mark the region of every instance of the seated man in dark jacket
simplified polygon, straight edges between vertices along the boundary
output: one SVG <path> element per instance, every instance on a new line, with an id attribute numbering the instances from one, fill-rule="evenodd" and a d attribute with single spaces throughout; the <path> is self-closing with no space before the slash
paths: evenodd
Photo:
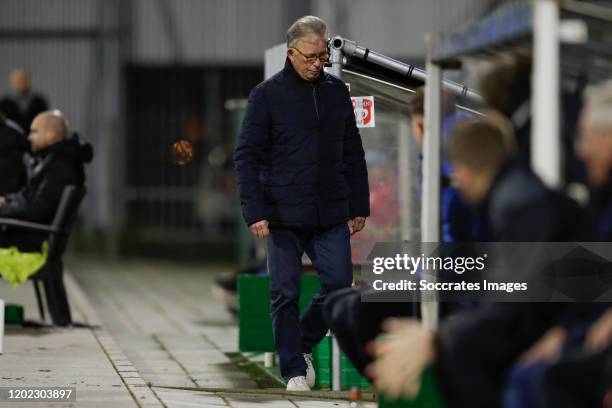
<path id="1" fill-rule="evenodd" d="M 401 390 L 414 390 L 415 377 L 406 376 L 406 372 L 414 374 L 420 369 L 406 370 L 407 365 L 422 367 L 428 360 L 422 356 L 435 357 L 435 373 L 448 405 L 455 408 L 468 407 L 495 407 L 501 405 L 502 391 L 507 375 L 517 357 L 537 341 L 555 322 L 565 305 L 552 303 L 492 303 L 442 321 L 437 333 L 433 334 L 413 320 L 392 326 L 392 336 L 377 348 L 376 362 L 367 370 L 384 393 L 396 394 Z M 543 242 L 567 239 L 567 227 L 562 221 L 567 218 L 566 211 L 578 211 L 561 197 L 550 191 L 529 169 L 509 160 L 504 148 L 503 135 L 496 124 L 480 119 L 468 121 L 457 126 L 451 144 L 450 153 L 454 168 L 454 180 L 463 197 L 479 211 L 488 241 L 507 242 Z M 517 271 L 516 280 L 523 281 L 529 278 Z"/>
<path id="2" fill-rule="evenodd" d="M 26 178 L 26 173 L 23 161 L 24 155 L 28 150 L 28 144 L 26 138 L 19 127 L 13 121 L 3 116 L 0 112 L 0 173 L 3 177 L 0 177 L 0 195 L 16 192 L 24 185 Z"/>
<path id="3" fill-rule="evenodd" d="M 34 222 L 47 224 L 51 223 L 58 207 L 64 188 L 69 185 L 80 186 L 84 185 L 85 177 L 83 164 L 89 162 L 92 157 L 91 145 L 81 144 L 77 137 L 67 138 L 67 123 L 60 111 L 49 111 L 39 114 L 34 120 L 28 137 L 34 155 L 28 166 L 28 176 L 26 186 L 18 192 L 0 197 L 0 217 L 13 218 Z M 30 234 L 11 232 L 2 232 L 0 236 L 0 247 L 14 246 L 24 251 L 37 251 L 45 237 L 34 234 Z"/>
<path id="4" fill-rule="evenodd" d="M 563 317 L 523 358 L 520 366 L 537 374 L 531 376 L 531 389 L 522 392 L 539 401 L 539 406 L 559 408 L 572 407 L 609 406 L 612 386 L 612 309 L 604 302 L 572 303 Z M 590 190 L 589 201 L 583 221 L 578 223 L 580 227 L 578 241 L 612 242 L 612 125 L 608 119 L 612 110 L 612 80 L 588 87 L 584 97 L 584 105 L 580 115 L 577 154 L 585 162 Z M 598 270 L 598 285 L 605 291 L 610 286 L 605 273 Z M 590 270 L 589 264 L 576 269 L 585 274 Z M 524 396 L 514 405 L 523 407 Z"/>

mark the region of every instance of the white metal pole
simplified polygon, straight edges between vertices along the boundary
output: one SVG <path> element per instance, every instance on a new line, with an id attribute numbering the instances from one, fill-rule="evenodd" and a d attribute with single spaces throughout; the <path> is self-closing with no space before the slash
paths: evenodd
<path id="1" fill-rule="evenodd" d="M 333 334 L 331 334 L 331 345 L 332 367 L 332 391 L 341 391 L 341 376 L 342 372 L 341 361 L 341 350 L 337 340 Z"/>
<path id="2" fill-rule="evenodd" d="M 402 241 L 412 241 L 414 227 L 411 215 L 412 204 L 411 195 L 413 182 L 410 169 L 411 163 L 410 136 L 411 138 L 410 126 L 405 116 L 397 114 L 396 118 L 397 122 L 398 144 L 399 148 L 398 155 L 399 177 L 399 185 L 400 221 L 401 228 L 400 237 Z"/>
<path id="3" fill-rule="evenodd" d="M 264 367 L 267 368 L 271 368 L 275 366 L 275 352 L 265 352 L 264 355 Z"/>
<path id="4" fill-rule="evenodd" d="M 356 57 L 370 62 L 415 79 L 425 81 L 427 76 L 426 72 L 410 64 L 404 63 L 359 45 L 355 42 L 341 37 L 334 37 L 332 40 L 332 47 L 342 48 L 345 56 Z M 477 93 L 465 86 L 452 81 L 442 79 L 442 86 L 448 91 L 476 102 L 481 102 L 481 97 Z"/>
<path id="5" fill-rule="evenodd" d="M 425 118 L 425 133 L 424 137 L 422 170 L 423 178 L 421 216 L 421 241 L 425 243 L 439 243 L 440 233 L 440 162 L 441 138 L 441 108 L 442 86 L 442 68 L 432 62 L 430 49 L 431 37 L 427 35 L 426 42 L 428 48 L 426 70 L 427 74 L 426 83 L 424 108 Z M 438 326 L 438 308 L 437 297 L 435 293 L 424 293 L 421 302 L 421 311 L 424 326 L 434 329 Z M 427 276 L 427 280 L 434 281 L 436 276 Z"/>
<path id="6" fill-rule="evenodd" d="M 341 79 L 342 73 L 343 62 L 344 57 L 343 44 L 343 40 L 339 37 L 335 37 L 329 41 L 331 41 L 330 48 L 330 66 L 327 70 L 327 72 Z"/>
<path id="7" fill-rule="evenodd" d="M 341 350 L 336 338 L 332 334 L 331 341 L 331 350 L 332 364 L 331 368 L 332 372 L 331 385 L 333 391 L 337 391 L 341 390 L 341 377 L 342 373 L 341 360 Z M 342 44 L 337 43 L 336 39 L 332 39 L 330 60 L 331 66 L 327 71 L 329 73 L 341 79 L 344 54 L 342 48 Z"/>
<path id="8" fill-rule="evenodd" d="M 533 4 L 534 8 L 534 47 L 532 85 L 533 92 L 531 142 L 531 163 L 534 171 L 550 188 L 558 188 L 561 184 L 561 154 L 560 131 L 560 51 L 558 34 L 560 25 L 559 8 L 556 0 L 535 0 Z"/>

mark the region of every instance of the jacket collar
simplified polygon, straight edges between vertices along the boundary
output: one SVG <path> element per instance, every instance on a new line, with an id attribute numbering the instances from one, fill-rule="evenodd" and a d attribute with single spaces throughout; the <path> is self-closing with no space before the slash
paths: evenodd
<path id="1" fill-rule="evenodd" d="M 62 140 L 58 142 L 48 146 L 34 153 L 34 156 L 38 158 L 43 159 L 55 152 L 56 152 L 63 149 L 66 144 L 66 140 Z"/>
<path id="2" fill-rule="evenodd" d="M 307 81 L 302 78 L 295 70 L 291 62 L 287 56 L 284 67 L 283 72 L 286 76 L 300 83 L 309 84 L 317 84 L 322 81 L 325 75 L 325 73 L 323 70 L 317 78 L 312 81 Z"/>
<path id="3" fill-rule="evenodd" d="M 519 164 L 513 159 L 507 159 L 501 166 L 494 177 L 488 190 L 483 200 L 477 207 L 479 213 L 485 216 L 488 214 L 490 203 L 496 189 L 500 184 L 506 174 L 513 168 Z"/>
<path id="4" fill-rule="evenodd" d="M 589 204 L 595 211 L 599 212 L 603 211 L 607 207 L 612 207 L 612 170 L 608 177 L 608 182 L 603 186 L 599 188 L 591 188 L 590 192 L 591 196 Z M 612 211 L 610 215 L 612 218 Z"/>

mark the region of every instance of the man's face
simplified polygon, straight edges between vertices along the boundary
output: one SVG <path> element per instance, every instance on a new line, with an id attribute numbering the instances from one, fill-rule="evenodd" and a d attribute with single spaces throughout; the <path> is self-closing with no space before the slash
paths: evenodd
<path id="1" fill-rule="evenodd" d="M 51 138 L 50 131 L 44 128 L 42 118 L 39 116 L 37 116 L 32 123 L 28 137 L 33 152 L 39 151 L 43 149 L 49 145 Z"/>
<path id="2" fill-rule="evenodd" d="M 483 199 L 482 194 L 477 187 L 475 173 L 471 167 L 461 162 L 455 161 L 452 163 L 453 169 L 453 175 L 452 173 L 453 184 L 465 201 L 471 205 L 476 205 Z"/>
<path id="3" fill-rule="evenodd" d="M 412 134 L 415 141 L 419 146 L 423 146 L 424 134 L 424 119 L 423 115 L 417 114 L 413 114 L 411 117 L 411 122 Z"/>
<path id="4" fill-rule="evenodd" d="M 316 36 L 311 36 L 301 39 L 293 48 L 288 48 L 287 53 L 294 69 L 300 77 L 307 81 L 311 81 L 317 78 L 321 72 L 328 56 L 326 42 L 323 38 Z"/>
<path id="5" fill-rule="evenodd" d="M 10 85 L 13 92 L 17 94 L 24 94 L 28 92 L 30 88 L 30 83 L 28 73 L 23 69 L 15 69 L 11 74 L 10 81 Z"/>
<path id="6" fill-rule="evenodd" d="M 579 156 L 584 162 L 587 170 L 589 181 L 594 187 L 600 187 L 604 185 L 608 182 L 609 175 L 612 170 L 612 129 L 607 131 L 594 129 L 590 124 L 587 118 L 588 112 L 581 114 L 579 126 L 580 131 L 579 142 L 577 148 L 577 152 Z"/>

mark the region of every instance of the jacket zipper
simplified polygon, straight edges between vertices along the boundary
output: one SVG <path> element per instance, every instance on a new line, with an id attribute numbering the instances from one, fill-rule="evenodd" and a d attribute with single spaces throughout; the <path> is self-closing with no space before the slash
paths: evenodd
<path id="1" fill-rule="evenodd" d="M 318 121 L 320 120 L 317 100 L 316 93 L 316 84 L 312 84 L 313 89 L 313 93 L 312 91 L 313 96 L 315 112 L 317 120 Z M 317 224 L 320 225 L 321 223 L 321 217 L 320 210 L 318 202 L 317 202 L 315 206 L 317 217 Z M 316 178 L 318 181 L 319 177 L 319 166 L 317 163 L 316 170 Z M 315 194 L 318 196 L 318 192 Z"/>
<path id="2" fill-rule="evenodd" d="M 314 84 L 312 84 L 313 90 L 313 94 L 314 106 L 317 119 L 318 121 L 319 119 L 319 113 L 317 101 L 316 92 L 316 85 Z"/>

